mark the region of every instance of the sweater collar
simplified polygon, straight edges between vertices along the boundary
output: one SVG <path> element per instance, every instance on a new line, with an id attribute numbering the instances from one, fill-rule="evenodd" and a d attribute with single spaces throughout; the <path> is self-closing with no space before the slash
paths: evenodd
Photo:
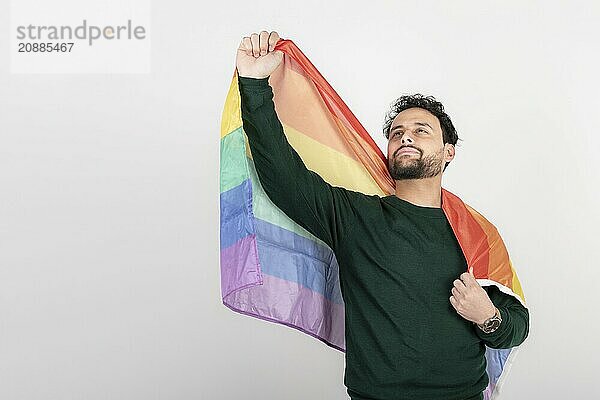
<path id="1" fill-rule="evenodd" d="M 382 200 L 391 205 L 403 211 L 422 216 L 426 217 L 437 218 L 444 218 L 445 214 L 442 208 L 438 207 L 432 207 L 422 206 L 416 205 L 400 198 L 395 195 L 389 195 L 381 198 Z"/>

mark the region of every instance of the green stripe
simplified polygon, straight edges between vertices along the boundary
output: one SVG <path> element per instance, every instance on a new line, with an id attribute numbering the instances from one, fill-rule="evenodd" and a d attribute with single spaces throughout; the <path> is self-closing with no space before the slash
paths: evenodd
<path id="1" fill-rule="evenodd" d="M 296 223 L 291 219 L 275 205 L 272 202 L 268 197 L 259 181 L 253 161 L 247 157 L 252 185 L 253 197 L 253 212 L 255 217 L 263 220 L 295 233 L 329 248 L 329 246 Z"/>
<path id="2" fill-rule="evenodd" d="M 239 185 L 250 177 L 247 164 L 245 137 L 241 126 L 221 139 L 220 150 L 220 193 L 229 190 Z"/>
<path id="3" fill-rule="evenodd" d="M 221 139 L 220 156 L 220 192 L 222 193 L 239 185 L 249 178 L 251 178 L 253 199 L 253 210 L 254 216 L 275 225 L 295 233 L 308 239 L 315 241 L 324 246 L 328 246 L 325 243 L 310 233 L 292 220 L 271 202 L 261 185 L 252 159 L 248 158 L 246 154 L 246 145 L 245 134 L 241 126 Z"/>

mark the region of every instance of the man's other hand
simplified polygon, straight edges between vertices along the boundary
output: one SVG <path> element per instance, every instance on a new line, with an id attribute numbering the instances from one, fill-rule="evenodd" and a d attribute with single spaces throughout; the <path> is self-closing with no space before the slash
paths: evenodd
<path id="1" fill-rule="evenodd" d="M 454 280 L 451 291 L 452 295 L 449 299 L 458 314 L 467 320 L 478 324 L 482 324 L 488 319 L 494 316 L 496 311 L 495 306 L 484 289 L 479 285 L 474 276 L 471 267 L 469 271 L 460 275 L 459 279 Z"/>

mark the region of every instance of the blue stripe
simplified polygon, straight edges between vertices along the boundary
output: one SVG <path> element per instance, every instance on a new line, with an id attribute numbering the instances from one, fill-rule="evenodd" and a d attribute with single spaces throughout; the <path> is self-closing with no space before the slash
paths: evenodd
<path id="1" fill-rule="evenodd" d="M 339 284 L 338 263 L 331 249 L 322 244 L 261 219 L 255 218 L 252 212 L 252 182 L 248 179 L 239 185 L 220 194 L 220 231 L 221 235 L 220 244 L 221 249 L 228 248 L 246 236 L 256 233 L 258 252 L 262 272 L 279 278 L 298 283 L 322 295 L 334 303 L 343 304 Z"/>
<path id="2" fill-rule="evenodd" d="M 251 211 L 252 203 L 252 185 L 250 179 L 247 179 L 239 185 L 220 194 L 220 248 L 223 249 L 229 247 L 248 235 L 254 234 L 254 228 L 251 221 L 252 215 Z"/>
<path id="3" fill-rule="evenodd" d="M 490 380 L 493 384 L 496 384 L 504 368 L 504 366 L 509 355 L 513 348 L 505 349 L 493 349 L 486 346 L 486 355 L 487 366 L 486 368 L 488 376 Z"/>
<path id="4" fill-rule="evenodd" d="M 257 245 L 262 272 L 279 278 L 298 283 L 322 295 L 334 303 L 343 304 L 339 282 L 339 269 L 337 261 L 331 249 L 307 238 L 260 219 L 254 219 L 257 235 Z"/>

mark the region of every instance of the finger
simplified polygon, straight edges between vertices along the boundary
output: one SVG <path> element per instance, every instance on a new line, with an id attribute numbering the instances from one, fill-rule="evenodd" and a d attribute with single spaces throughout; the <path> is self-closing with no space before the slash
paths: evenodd
<path id="1" fill-rule="evenodd" d="M 462 280 L 466 287 L 472 287 L 477 285 L 477 283 L 473 275 L 470 274 L 466 272 L 460 275 L 460 279 Z"/>
<path id="2" fill-rule="evenodd" d="M 474 279 L 476 282 L 476 278 L 474 274 L 474 269 L 471 265 L 471 267 L 469 267 L 469 273 Z"/>
<path id="3" fill-rule="evenodd" d="M 472 282 L 474 287 L 481 287 L 481 286 L 477 280 L 476 276 L 475 278 L 473 271 L 472 272 L 472 268 L 469 273 L 469 278 Z"/>
<path id="4" fill-rule="evenodd" d="M 453 286 L 459 290 L 460 291 L 462 291 L 466 289 L 466 287 L 464 283 L 461 280 L 457 279 L 453 281 Z"/>
<path id="5" fill-rule="evenodd" d="M 462 314 L 460 310 L 459 312 L 460 305 L 459 301 L 453 296 L 452 295 L 449 299 L 451 304 L 457 313 L 462 316 Z"/>
<path id="6" fill-rule="evenodd" d="M 274 48 L 276 44 L 279 40 L 280 38 L 277 32 L 276 31 L 272 31 L 269 35 L 268 41 L 269 45 L 269 51 L 273 51 Z"/>
<path id="7" fill-rule="evenodd" d="M 454 286 L 451 290 L 452 295 L 456 298 L 455 299 L 463 298 L 465 297 L 464 293 L 463 293 L 460 291 L 455 287 Z"/>
<path id="8" fill-rule="evenodd" d="M 268 32 L 264 30 L 260 32 L 259 39 L 259 44 L 260 54 L 262 55 L 266 55 L 268 50 L 268 46 L 269 44 L 268 42 L 269 34 Z"/>
<path id="9" fill-rule="evenodd" d="M 457 300 L 453 297 L 455 296 L 450 296 L 449 300 L 450 300 L 451 305 L 453 306 L 456 311 L 457 308 L 457 304 L 458 306 Z"/>
<path id="10" fill-rule="evenodd" d="M 255 57 L 259 57 L 260 53 L 259 44 L 259 36 L 257 33 L 253 33 L 250 37 L 252 46 L 252 55 Z"/>
<path id="11" fill-rule="evenodd" d="M 239 50 L 243 50 L 246 54 L 247 55 L 252 55 L 251 48 L 252 50 L 252 47 L 250 37 L 243 37 L 240 45 Z"/>

